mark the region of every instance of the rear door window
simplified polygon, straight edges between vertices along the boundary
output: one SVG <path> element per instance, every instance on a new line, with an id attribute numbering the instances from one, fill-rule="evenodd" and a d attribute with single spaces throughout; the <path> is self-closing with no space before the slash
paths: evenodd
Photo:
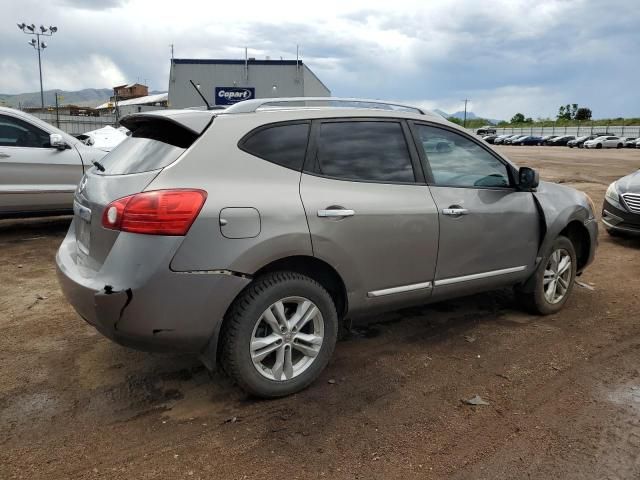
<path id="1" fill-rule="evenodd" d="M 305 156 L 307 147 L 310 127 L 309 123 L 302 123 L 298 124 L 286 124 L 270 126 L 258 130 L 251 133 L 244 139 L 240 143 L 240 148 L 246 152 L 271 162 L 294 170 L 301 171 Z"/>
<path id="2" fill-rule="evenodd" d="M 415 182 L 415 176 L 410 155 L 402 127 L 399 122 L 379 121 L 354 121 L 352 122 L 326 122 L 321 124 L 319 134 L 315 168 L 317 173 L 330 177 L 347 180 L 383 182 L 384 183 L 402 183 Z"/>

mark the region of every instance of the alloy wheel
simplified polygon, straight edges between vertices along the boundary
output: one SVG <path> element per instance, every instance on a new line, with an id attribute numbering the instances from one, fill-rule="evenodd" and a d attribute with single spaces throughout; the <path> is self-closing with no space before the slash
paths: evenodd
<path id="1" fill-rule="evenodd" d="M 552 304 L 556 304 L 562 301 L 566 295 L 572 280 L 572 262 L 571 257 L 568 251 L 564 249 L 557 249 L 551 255 L 544 271 L 543 284 L 545 299 Z"/>
<path id="2" fill-rule="evenodd" d="M 322 315 L 318 307 L 309 299 L 302 297 L 288 297 L 277 301 L 267 308 L 260 316 L 254 327 L 250 342 L 250 354 L 254 366 L 261 375 L 271 380 L 282 381 L 290 380 L 301 374 L 313 364 L 322 347 L 324 336 L 324 323 Z"/>

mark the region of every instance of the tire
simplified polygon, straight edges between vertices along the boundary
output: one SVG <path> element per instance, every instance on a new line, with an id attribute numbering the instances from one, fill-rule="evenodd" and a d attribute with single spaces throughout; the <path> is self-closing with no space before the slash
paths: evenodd
<path id="1" fill-rule="evenodd" d="M 537 146 L 541 146 L 542 144 L 543 143 L 539 142 L 538 141 Z"/>
<path id="2" fill-rule="evenodd" d="M 516 298 L 524 308 L 532 313 L 543 315 L 547 315 L 555 313 L 562 309 L 570 295 L 575 282 L 577 261 L 574 247 L 571 241 L 563 236 L 558 236 L 541 262 L 533 277 L 535 288 L 530 292 L 516 291 Z M 554 263 L 561 265 L 565 258 L 569 258 L 571 263 L 560 277 L 563 281 L 557 280 L 550 295 L 544 290 L 549 290 L 550 284 L 553 280 L 545 282 L 550 276 L 548 272 L 559 270 L 553 267 Z M 558 293 L 562 293 L 559 299 L 550 300 Z M 555 261 L 560 258 L 560 262 Z M 566 283 L 566 288 L 562 287 Z"/>
<path id="3" fill-rule="evenodd" d="M 306 276 L 291 272 L 274 272 L 258 278 L 242 292 L 232 305 L 225 317 L 220 339 L 221 365 L 226 374 L 249 394 L 265 398 L 276 398 L 292 394 L 305 388 L 315 380 L 327 365 L 335 347 L 338 331 L 338 318 L 332 297 L 318 282 Z M 298 329 L 289 323 L 297 313 L 303 321 L 308 313 L 313 311 L 314 306 L 317 312 Z M 285 322 L 278 314 L 279 310 L 284 316 Z M 275 331 L 279 325 L 282 331 Z M 305 335 L 304 342 L 300 335 Z"/>
<path id="4" fill-rule="evenodd" d="M 619 238 L 623 237 L 624 235 L 623 233 L 617 230 L 611 229 L 606 229 L 606 233 L 607 232 L 609 236 Z"/>
<path id="5" fill-rule="evenodd" d="M 616 148 L 619 149 L 623 148 L 623 145 L 620 143 L 619 145 L 618 143 Z"/>
<path id="6" fill-rule="evenodd" d="M 602 144 L 598 144 L 594 147 L 597 149 L 602 149 Z"/>

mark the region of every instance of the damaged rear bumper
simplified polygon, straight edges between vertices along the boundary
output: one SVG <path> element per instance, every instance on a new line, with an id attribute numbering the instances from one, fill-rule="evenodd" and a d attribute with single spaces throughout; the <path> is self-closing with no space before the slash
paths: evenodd
<path id="1" fill-rule="evenodd" d="M 78 252 L 74 237 L 71 233 L 65 239 L 56 256 L 57 272 L 60 286 L 65 296 L 78 314 L 101 333 L 115 342 L 138 350 L 172 352 L 201 352 L 217 334 L 226 310 L 237 295 L 249 282 L 248 278 L 224 273 L 202 274 L 170 271 L 169 264 L 174 248 L 168 248 L 166 252 L 156 251 L 153 260 L 146 261 L 143 266 L 136 264 L 136 255 L 111 256 L 98 272 L 82 266 L 78 259 Z M 132 242 L 129 238 L 128 253 L 132 255 Z"/>

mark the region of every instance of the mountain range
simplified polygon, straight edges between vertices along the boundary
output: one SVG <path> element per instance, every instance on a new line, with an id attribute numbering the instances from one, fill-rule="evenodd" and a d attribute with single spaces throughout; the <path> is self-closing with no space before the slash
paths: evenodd
<path id="1" fill-rule="evenodd" d="M 108 88 L 100 89 L 84 89 L 76 91 L 54 90 L 44 90 L 44 100 L 45 106 L 55 106 L 55 93 L 57 92 L 59 96 L 59 101 L 61 105 L 73 105 L 85 107 L 95 107 L 108 101 L 113 94 L 113 90 Z M 40 92 L 33 92 L 17 94 L 4 94 L 0 93 L 0 106 L 5 106 L 17 108 L 39 107 L 41 105 Z M 149 91 L 150 95 L 163 92 L 157 91 Z"/>
<path id="2" fill-rule="evenodd" d="M 450 114 L 438 109 L 434 109 L 433 112 L 438 114 L 446 118 L 454 117 L 462 120 L 464 117 L 464 111 L 458 111 L 454 113 Z M 477 119 L 481 118 L 486 120 L 491 123 L 496 124 L 502 120 L 488 118 L 476 115 L 475 112 L 467 111 L 466 118 L 469 119 Z"/>
<path id="3" fill-rule="evenodd" d="M 44 90 L 44 101 L 45 105 L 55 105 L 55 93 L 58 92 L 58 95 L 64 97 L 59 102 L 65 105 L 73 105 L 89 107 L 98 105 L 107 101 L 113 93 L 112 89 L 102 88 L 104 89 L 85 89 L 76 91 L 54 90 Z M 12 107 L 39 107 L 41 103 L 39 91 L 33 92 L 17 94 L 0 94 L 0 105 Z"/>

